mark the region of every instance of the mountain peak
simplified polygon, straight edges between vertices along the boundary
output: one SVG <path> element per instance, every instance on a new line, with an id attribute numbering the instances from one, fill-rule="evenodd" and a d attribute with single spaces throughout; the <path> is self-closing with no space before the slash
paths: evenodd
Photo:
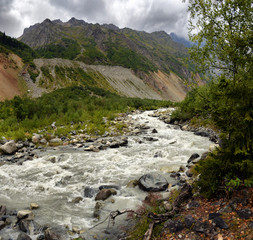
<path id="1" fill-rule="evenodd" d="M 53 23 L 50 19 L 46 18 L 42 23 L 43 24 L 53 24 Z"/>
<path id="2" fill-rule="evenodd" d="M 82 25 L 86 25 L 89 23 L 87 23 L 83 20 L 75 19 L 77 18 L 73 17 L 67 22 L 65 22 L 73 26 Z"/>

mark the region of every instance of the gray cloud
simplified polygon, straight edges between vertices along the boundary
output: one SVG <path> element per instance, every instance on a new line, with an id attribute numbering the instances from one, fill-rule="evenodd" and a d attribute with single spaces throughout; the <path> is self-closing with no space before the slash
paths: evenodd
<path id="1" fill-rule="evenodd" d="M 47 18 L 52 19 L 60 19 L 63 21 L 67 21 L 72 17 L 94 23 L 112 23 L 122 28 L 127 27 L 138 30 L 142 30 L 150 32 L 155 31 L 164 30 L 169 33 L 174 32 L 182 36 L 187 36 L 187 4 L 182 2 L 181 0 L 42 0 L 44 1 L 30 0 L 23 1 L 17 0 L 0 0 L 0 31 L 4 31 L 9 35 L 17 37 L 21 35 L 24 27 L 28 27 Z"/>

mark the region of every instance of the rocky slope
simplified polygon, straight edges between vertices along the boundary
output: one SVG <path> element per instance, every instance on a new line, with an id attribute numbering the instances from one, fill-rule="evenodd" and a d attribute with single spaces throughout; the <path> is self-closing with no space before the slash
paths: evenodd
<path id="1" fill-rule="evenodd" d="M 20 95 L 22 91 L 22 88 L 19 81 L 19 73 L 21 70 L 23 65 L 22 61 L 17 55 L 11 54 L 8 56 L 0 53 L 0 101 L 6 99 L 10 99 L 17 95 Z"/>

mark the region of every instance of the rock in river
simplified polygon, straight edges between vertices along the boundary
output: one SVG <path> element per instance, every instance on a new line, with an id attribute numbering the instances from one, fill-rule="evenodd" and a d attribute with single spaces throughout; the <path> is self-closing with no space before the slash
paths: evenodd
<path id="1" fill-rule="evenodd" d="M 10 141 L 6 143 L 0 147 L 0 151 L 1 150 L 6 154 L 14 154 L 17 150 L 16 143 L 14 141 Z"/>
<path id="2" fill-rule="evenodd" d="M 146 174 L 142 176 L 139 180 L 139 185 L 140 189 L 141 189 L 148 192 L 154 192 L 163 191 L 167 189 L 168 187 L 168 183 L 166 179 L 161 175 L 156 173 L 149 173 L 151 174 Z"/>

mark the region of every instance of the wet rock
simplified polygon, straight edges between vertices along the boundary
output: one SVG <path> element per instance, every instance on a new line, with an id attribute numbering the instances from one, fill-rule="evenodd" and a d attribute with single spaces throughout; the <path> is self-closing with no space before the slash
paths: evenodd
<path id="1" fill-rule="evenodd" d="M 193 133 L 195 134 L 194 135 L 205 137 L 209 137 L 210 135 L 208 132 L 204 131 L 198 131 Z"/>
<path id="2" fill-rule="evenodd" d="M 0 218 L 6 214 L 6 206 L 2 205 L 0 207 Z"/>
<path id="3" fill-rule="evenodd" d="M 45 240 L 63 240 L 63 238 L 57 233 L 53 230 L 51 229 L 46 229 L 45 232 Z"/>
<path id="4" fill-rule="evenodd" d="M 10 141 L 6 143 L 0 147 L 0 150 L 3 151 L 4 154 L 8 154 L 9 155 L 13 154 L 18 150 L 14 141 Z"/>
<path id="5" fill-rule="evenodd" d="M 103 201 L 110 197 L 112 195 L 116 195 L 117 193 L 117 191 L 113 189 L 103 189 L 96 195 L 95 200 L 96 201 L 102 200 Z"/>
<path id="6" fill-rule="evenodd" d="M 39 207 L 40 206 L 36 203 L 30 203 L 30 207 L 31 211 L 33 209 L 38 209 Z"/>
<path id="7" fill-rule="evenodd" d="M 163 157 L 162 153 L 163 152 L 159 151 L 155 153 L 154 158 L 156 158 L 161 157 L 159 158 Z"/>
<path id="8" fill-rule="evenodd" d="M 38 223 L 33 220 L 30 220 L 24 219 L 22 220 L 18 223 L 18 225 L 20 230 L 28 234 L 34 233 L 32 234 L 38 234 L 42 228 Z"/>
<path id="9" fill-rule="evenodd" d="M 77 197 L 73 199 L 72 202 L 73 203 L 77 204 L 78 203 L 82 201 L 84 199 L 81 197 Z"/>
<path id="10" fill-rule="evenodd" d="M 197 153 L 193 153 L 195 154 L 192 154 L 190 158 L 188 159 L 187 163 L 189 163 L 196 159 L 200 157 L 201 156 Z"/>
<path id="11" fill-rule="evenodd" d="M 120 189 L 119 186 L 115 185 L 101 185 L 100 187 L 99 185 L 99 190 L 108 189 L 114 189 L 119 190 Z"/>
<path id="12" fill-rule="evenodd" d="M 18 236 L 17 240 L 32 240 L 32 238 L 28 236 L 28 235 L 24 233 L 20 233 Z"/>
<path id="13" fill-rule="evenodd" d="M 149 137 L 144 137 L 145 140 L 155 142 L 153 141 L 158 141 L 158 139 L 157 138 Z"/>
<path id="14" fill-rule="evenodd" d="M 184 224 L 179 220 L 175 220 L 169 219 L 169 220 L 165 222 L 164 227 L 164 229 L 170 229 L 168 230 L 172 233 L 175 233 L 180 231 L 184 229 Z"/>
<path id="15" fill-rule="evenodd" d="M 152 133 L 158 133 L 158 132 L 155 128 L 154 130 L 153 128 Z"/>
<path id="16" fill-rule="evenodd" d="M 179 172 L 184 172 L 186 170 L 185 166 L 181 165 L 179 169 Z"/>
<path id="17" fill-rule="evenodd" d="M 138 182 L 139 182 L 139 185 L 140 189 L 141 189 L 148 192 L 154 192 L 163 191 L 167 189 L 168 187 L 168 183 L 166 179 L 161 175 L 156 173 L 149 173 L 151 174 L 146 174 L 141 177 Z"/>
<path id="18" fill-rule="evenodd" d="M 45 236 L 43 235 L 39 235 L 36 240 L 44 240 L 45 238 Z"/>
<path id="19" fill-rule="evenodd" d="M 84 197 L 91 198 L 97 194 L 98 190 L 93 188 L 87 187 L 85 187 L 84 192 Z"/>
<path id="20" fill-rule="evenodd" d="M 188 177 L 192 177 L 193 175 L 191 171 L 192 170 L 187 170 L 186 173 L 187 178 Z"/>
<path id="21" fill-rule="evenodd" d="M 138 180 L 133 180 L 131 181 L 127 184 L 127 188 L 135 188 L 138 184 Z"/>
<path id="22" fill-rule="evenodd" d="M 178 172 L 174 172 L 176 173 L 172 173 L 171 172 L 170 177 L 175 178 L 180 177 L 182 175 Z"/>
<path id="23" fill-rule="evenodd" d="M 0 221 L 0 230 L 2 230 L 6 225 L 4 221 Z"/>
<path id="24" fill-rule="evenodd" d="M 96 202 L 95 208 L 93 213 L 93 217 L 99 219 L 100 217 L 101 210 L 104 205 L 104 204 L 100 202 Z"/>
<path id="25" fill-rule="evenodd" d="M 241 219 L 249 219 L 252 215 L 252 211 L 248 208 L 246 209 L 242 209 L 237 211 L 237 213 Z"/>
<path id="26" fill-rule="evenodd" d="M 24 218 L 29 219 L 33 219 L 34 215 L 32 211 L 28 210 L 20 210 L 22 211 L 18 211 L 17 216 L 18 219 L 26 219 Z"/>
<path id="27" fill-rule="evenodd" d="M 216 226 L 222 229 L 228 229 L 229 228 L 225 221 L 221 218 L 219 217 L 215 217 L 212 221 Z"/>

